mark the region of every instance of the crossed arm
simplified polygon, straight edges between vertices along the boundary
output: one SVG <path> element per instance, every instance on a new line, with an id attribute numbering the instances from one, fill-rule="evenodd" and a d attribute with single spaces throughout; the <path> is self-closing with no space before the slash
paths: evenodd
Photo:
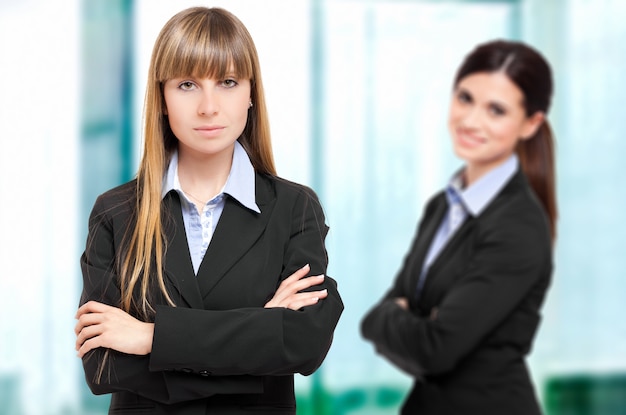
<path id="1" fill-rule="evenodd" d="M 154 323 L 142 322 L 119 308 L 110 306 L 96 301 L 89 301 L 79 308 L 76 315 L 77 322 L 75 326 L 76 342 L 75 347 L 80 358 L 90 351 L 99 347 L 109 348 L 123 353 L 137 355 L 146 355 L 151 352 L 154 332 Z M 325 290 L 303 292 L 301 291 L 324 282 L 324 275 L 320 275 L 306 278 L 311 268 L 307 264 L 282 281 L 274 296 L 265 304 L 264 308 L 284 308 L 296 310 L 313 305 L 325 298 L 329 293 Z"/>

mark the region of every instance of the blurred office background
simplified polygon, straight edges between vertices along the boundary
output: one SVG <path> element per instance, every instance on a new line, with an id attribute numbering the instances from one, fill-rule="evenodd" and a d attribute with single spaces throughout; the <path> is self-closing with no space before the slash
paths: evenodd
<path id="1" fill-rule="evenodd" d="M 78 259 L 84 245 L 87 215 L 98 194 L 133 177 L 140 154 L 141 111 L 146 72 L 153 41 L 165 21 L 176 12 L 191 5 L 223 6 L 238 15 L 248 27 L 258 46 L 269 104 L 278 174 L 313 187 L 322 199 L 331 231 L 327 240 L 331 263 L 329 271 L 339 282 L 346 307 L 331 350 L 320 371 L 311 377 L 296 377 L 300 414 L 394 414 L 408 388 L 411 380 L 383 360 L 360 337 L 358 327 L 363 314 L 389 286 L 407 250 L 425 200 L 443 186 L 460 163 L 452 156 L 445 124 L 452 77 L 463 56 L 478 43 L 498 37 L 525 40 L 543 52 L 553 65 L 557 90 L 550 118 L 557 138 L 560 221 L 554 281 L 544 309 L 544 319 L 529 360 L 538 391 L 548 414 L 626 414 L 626 294 L 624 242 L 626 224 L 623 219 L 626 197 L 622 183 L 626 81 L 626 2 L 619 0 L 502 0 L 498 1 L 354 0 L 0 0 L 0 290 L 0 415 L 104 414 L 110 397 L 93 397 L 87 389 L 74 350 L 73 319 L 81 287 Z"/>

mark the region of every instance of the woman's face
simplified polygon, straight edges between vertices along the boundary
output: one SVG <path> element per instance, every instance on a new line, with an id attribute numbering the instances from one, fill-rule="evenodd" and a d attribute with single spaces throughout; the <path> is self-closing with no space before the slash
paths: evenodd
<path id="1" fill-rule="evenodd" d="M 469 75 L 461 79 L 454 89 L 449 116 L 449 127 L 456 155 L 467 163 L 467 182 L 472 182 L 510 157 L 514 150 L 518 140 L 531 138 L 543 120 L 543 114 L 538 112 L 530 117 L 526 116 L 523 93 L 504 73 L 498 72 L 489 73 L 481 72 Z"/>
<path id="2" fill-rule="evenodd" d="M 233 145 L 243 131 L 247 121 L 251 90 L 250 81 L 246 79 L 239 79 L 232 75 L 219 80 L 206 78 L 199 79 L 191 77 L 167 80 L 163 88 L 167 114 L 172 131 L 179 141 L 179 152 L 199 157 L 232 154 Z"/>

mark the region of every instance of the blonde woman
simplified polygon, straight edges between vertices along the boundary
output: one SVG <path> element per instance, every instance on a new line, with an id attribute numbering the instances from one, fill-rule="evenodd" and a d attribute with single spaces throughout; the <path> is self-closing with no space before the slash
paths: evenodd
<path id="1" fill-rule="evenodd" d="M 274 414 L 295 414 L 293 373 L 311 374 L 319 367 L 327 353 L 343 306 L 334 281 L 326 276 L 327 258 L 324 242 L 328 229 L 318 198 L 311 189 L 276 177 L 256 47 L 244 25 L 225 9 L 197 8 L 181 11 L 166 23 L 155 43 L 150 66 L 145 105 L 144 152 L 136 179 L 99 196 L 89 219 L 89 235 L 81 263 L 84 286 L 77 315 L 76 348 L 83 362 L 87 383 L 94 394 L 113 393 L 109 413 L 246 414 L 262 410 Z"/>

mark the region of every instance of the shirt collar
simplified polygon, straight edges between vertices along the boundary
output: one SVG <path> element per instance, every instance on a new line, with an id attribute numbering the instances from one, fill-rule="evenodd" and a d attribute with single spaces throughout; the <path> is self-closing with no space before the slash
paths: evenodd
<path id="1" fill-rule="evenodd" d="M 503 163 L 487 173 L 470 186 L 464 189 L 462 187 L 462 170 L 454 175 L 446 190 L 446 195 L 449 203 L 453 203 L 460 200 L 469 213 L 475 216 L 479 215 L 500 191 L 517 171 L 519 163 L 517 155 L 513 154 Z"/>
<path id="2" fill-rule="evenodd" d="M 225 185 L 221 193 L 227 194 L 234 198 L 245 207 L 260 214 L 260 210 L 255 200 L 255 172 L 249 157 L 241 144 L 236 140 L 234 148 L 233 159 L 230 172 Z M 164 178 L 162 192 L 162 197 L 173 190 L 183 193 L 178 176 L 178 153 L 175 149 L 173 153 Z"/>

